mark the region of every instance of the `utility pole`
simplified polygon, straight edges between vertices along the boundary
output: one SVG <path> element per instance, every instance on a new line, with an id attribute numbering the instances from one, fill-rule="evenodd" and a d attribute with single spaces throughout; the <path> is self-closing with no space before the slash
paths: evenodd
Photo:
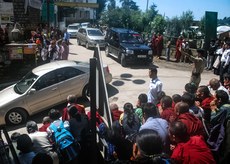
<path id="1" fill-rule="evenodd" d="M 147 13 L 148 9 L 149 0 L 147 0 L 146 11 Z"/>

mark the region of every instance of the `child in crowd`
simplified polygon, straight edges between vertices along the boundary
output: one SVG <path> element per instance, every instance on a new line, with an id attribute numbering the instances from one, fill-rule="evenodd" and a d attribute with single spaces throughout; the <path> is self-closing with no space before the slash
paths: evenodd
<path id="1" fill-rule="evenodd" d="M 50 116 L 45 116 L 43 119 L 42 123 L 44 124 L 39 128 L 39 132 L 40 131 L 46 132 L 48 127 L 49 127 L 52 121 L 51 120 L 49 117 Z"/>

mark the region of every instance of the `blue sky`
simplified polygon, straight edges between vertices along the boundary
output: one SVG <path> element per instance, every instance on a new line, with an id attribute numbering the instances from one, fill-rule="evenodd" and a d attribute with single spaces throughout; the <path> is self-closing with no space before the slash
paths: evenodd
<path id="1" fill-rule="evenodd" d="M 194 18 L 196 20 L 198 20 L 205 15 L 205 11 L 211 11 L 218 12 L 218 19 L 222 19 L 225 17 L 230 17 L 230 0 L 149 0 L 149 8 L 153 3 L 157 5 L 157 9 L 160 14 L 167 16 L 171 18 L 175 16 L 181 16 L 183 12 L 184 10 L 184 12 L 189 10 L 193 12 Z M 132 0 L 135 1 L 141 10 L 145 11 L 146 9 L 147 4 L 147 0 Z"/>

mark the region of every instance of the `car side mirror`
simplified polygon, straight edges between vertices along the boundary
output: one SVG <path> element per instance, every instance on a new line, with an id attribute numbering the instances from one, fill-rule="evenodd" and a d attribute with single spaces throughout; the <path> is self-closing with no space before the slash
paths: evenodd
<path id="1" fill-rule="evenodd" d="M 36 91 L 36 89 L 35 88 L 31 88 L 28 92 L 29 95 L 31 95 L 35 93 Z"/>

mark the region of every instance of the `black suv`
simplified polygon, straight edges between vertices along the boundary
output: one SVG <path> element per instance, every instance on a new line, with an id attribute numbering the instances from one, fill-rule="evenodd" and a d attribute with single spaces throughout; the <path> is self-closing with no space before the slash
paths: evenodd
<path id="1" fill-rule="evenodd" d="M 141 62 L 146 64 L 147 63 L 151 63 L 152 61 L 152 51 L 150 47 L 144 44 L 144 42 L 139 33 L 136 32 L 128 29 L 120 28 L 112 28 L 108 30 L 106 34 L 105 40 L 107 44 L 105 48 L 105 52 L 106 56 L 112 56 L 119 60 L 119 61 L 123 67 L 127 66 L 128 63 L 137 63 Z"/>

